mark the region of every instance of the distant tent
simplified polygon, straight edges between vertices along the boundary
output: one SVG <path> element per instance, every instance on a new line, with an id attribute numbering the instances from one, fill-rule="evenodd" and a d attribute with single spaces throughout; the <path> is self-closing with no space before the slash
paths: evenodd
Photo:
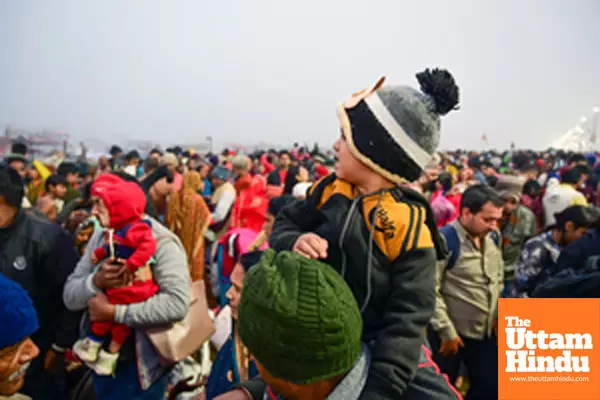
<path id="1" fill-rule="evenodd" d="M 593 143 L 590 136 L 580 127 L 575 127 L 567 132 L 558 139 L 551 143 L 550 147 L 556 149 L 568 151 L 588 151 L 593 149 Z"/>

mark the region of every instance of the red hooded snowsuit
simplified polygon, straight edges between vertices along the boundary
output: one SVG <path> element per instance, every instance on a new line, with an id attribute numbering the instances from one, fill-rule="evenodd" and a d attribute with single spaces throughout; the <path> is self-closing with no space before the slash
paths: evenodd
<path id="1" fill-rule="evenodd" d="M 100 176 L 92 186 L 91 194 L 100 198 L 106 207 L 110 218 L 110 227 L 113 232 L 114 256 L 125 260 L 125 264 L 132 273 L 140 268 L 146 266 L 156 251 L 157 244 L 152 235 L 151 223 L 142 219 L 146 205 L 146 198 L 141 188 L 135 183 L 126 181 L 114 175 L 109 174 Z M 130 304 L 144 301 L 158 292 L 159 288 L 153 279 L 144 280 L 136 279 L 130 286 L 105 290 L 110 304 Z M 92 330 L 95 336 L 104 336 L 110 331 L 114 342 L 123 345 L 132 331 L 126 325 L 109 322 L 96 322 L 92 324 Z M 111 256 L 109 241 L 110 232 L 107 232 L 105 245 L 96 249 L 94 253 L 98 261 Z"/>

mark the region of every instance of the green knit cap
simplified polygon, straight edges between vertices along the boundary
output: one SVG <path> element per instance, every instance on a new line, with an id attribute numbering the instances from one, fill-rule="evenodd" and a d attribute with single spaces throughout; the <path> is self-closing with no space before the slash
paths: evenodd
<path id="1" fill-rule="evenodd" d="M 238 329 L 241 339 L 251 353 L 274 377 L 296 384 L 309 384 L 346 373 L 351 369 L 361 353 L 362 318 L 356 301 L 350 289 L 338 273 L 329 265 L 289 252 L 276 253 L 272 250 L 267 250 L 258 264 L 249 271 L 245 279 L 239 309 Z"/>

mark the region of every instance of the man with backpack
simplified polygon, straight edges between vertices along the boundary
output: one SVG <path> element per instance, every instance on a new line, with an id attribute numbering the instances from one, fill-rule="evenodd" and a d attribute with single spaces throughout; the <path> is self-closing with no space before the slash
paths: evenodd
<path id="1" fill-rule="evenodd" d="M 521 298 L 532 297 L 532 293 L 551 276 L 558 272 L 557 264 L 563 248 L 582 237 L 596 218 L 596 213 L 587 207 L 576 205 L 567 208 L 554 216 L 556 222 L 551 229 L 527 241 L 522 249 L 520 258 L 515 271 L 515 275 L 509 291 L 510 297 Z M 584 258 L 574 264 L 580 264 L 583 268 Z M 570 260 L 567 254 L 566 261 Z"/>
<path id="2" fill-rule="evenodd" d="M 497 344 L 497 312 L 498 298 L 503 288 L 504 265 L 497 225 L 502 216 L 504 200 L 488 185 L 475 185 L 465 191 L 462 198 L 459 218 L 440 230 L 445 239 L 450 255 L 448 259 L 438 262 L 436 287 L 437 291 L 436 307 L 428 334 L 433 353 L 433 358 L 443 372 L 448 374 L 451 382 L 456 382 L 461 362 L 465 364 L 469 373 L 470 386 L 467 399 L 490 399 L 498 397 L 497 371 L 498 367 Z"/>

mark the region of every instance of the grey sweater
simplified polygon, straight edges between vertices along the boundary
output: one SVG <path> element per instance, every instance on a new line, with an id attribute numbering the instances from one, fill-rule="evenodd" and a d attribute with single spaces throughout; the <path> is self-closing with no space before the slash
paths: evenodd
<path id="1" fill-rule="evenodd" d="M 157 221 L 149 217 L 145 217 L 152 222 L 153 235 L 157 240 L 156 262 L 153 266 L 153 276 L 160 289 L 158 293 L 144 302 L 126 305 L 118 305 L 114 322 L 123 323 L 131 327 L 140 327 L 161 325 L 179 321 L 185 317 L 188 309 L 190 293 L 190 280 L 186 254 L 178 238 L 171 232 Z M 69 310 L 78 311 L 86 309 L 88 300 L 93 297 L 99 290 L 92 281 L 97 269 L 91 262 L 91 253 L 97 248 L 103 246 L 103 229 L 94 233 L 87 246 L 86 252 L 77 265 L 74 271 L 67 280 L 64 287 L 63 296 L 64 303 Z"/>
<path id="2" fill-rule="evenodd" d="M 186 315 L 189 307 L 190 289 L 190 280 L 186 254 L 178 238 L 156 220 L 145 216 L 152 224 L 153 235 L 157 241 L 156 262 L 152 267 L 153 277 L 159 288 L 159 292 L 152 297 L 143 302 L 126 305 L 117 305 L 115 317 L 115 322 L 123 323 L 132 328 L 142 328 L 151 326 L 164 325 L 182 320 Z M 100 289 L 94 285 L 93 278 L 97 268 L 91 261 L 91 252 L 102 245 L 104 230 L 99 230 L 94 233 L 89 242 L 85 253 L 64 285 L 63 300 L 68 310 L 83 310 L 87 308 L 87 303 Z M 160 358 L 143 329 L 135 330 L 137 364 L 141 388 L 146 390 L 161 376 L 165 373 L 166 369 L 160 362 Z"/>

